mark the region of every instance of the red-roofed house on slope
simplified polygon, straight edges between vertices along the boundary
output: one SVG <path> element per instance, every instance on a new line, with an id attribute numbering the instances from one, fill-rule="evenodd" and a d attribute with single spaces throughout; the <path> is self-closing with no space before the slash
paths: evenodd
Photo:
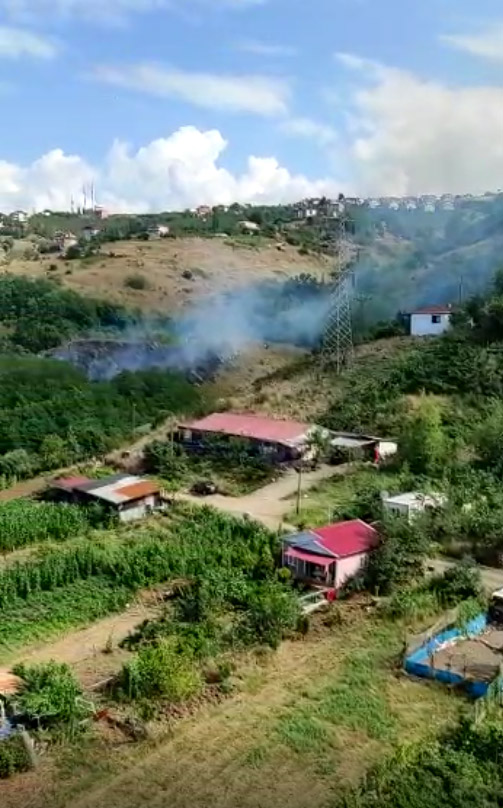
<path id="1" fill-rule="evenodd" d="M 431 305 L 419 309 L 410 313 L 410 332 L 411 336 L 436 336 L 445 332 L 450 326 L 450 320 L 452 313 L 452 307 L 449 305 Z"/>
<path id="2" fill-rule="evenodd" d="M 334 524 L 319 528 L 308 529 L 284 538 L 282 551 L 283 565 L 290 569 L 295 579 L 303 582 L 340 590 L 343 585 L 361 571 L 365 564 L 369 555 L 379 545 L 379 537 L 375 528 L 358 519 Z"/>
<path id="3" fill-rule="evenodd" d="M 315 425 L 289 420 L 281 420 L 255 414 L 226 412 L 212 414 L 199 420 L 178 424 L 177 438 L 189 449 L 200 451 L 213 440 L 217 440 L 223 446 L 233 439 L 246 440 L 252 450 L 274 462 L 288 462 L 304 456 L 312 450 L 310 438 L 321 429 Z M 329 435 L 327 430 L 320 430 L 323 434 Z"/>

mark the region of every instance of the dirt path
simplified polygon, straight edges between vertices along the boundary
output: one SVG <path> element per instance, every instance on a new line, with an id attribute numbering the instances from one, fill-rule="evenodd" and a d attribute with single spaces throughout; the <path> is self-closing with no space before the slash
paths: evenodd
<path id="1" fill-rule="evenodd" d="M 482 566 L 478 566 L 484 586 L 487 590 L 490 593 L 503 587 L 503 569 L 494 568 Z M 435 573 L 442 573 L 453 566 L 456 562 L 444 559 L 428 559 L 428 565 Z"/>
<path id="2" fill-rule="evenodd" d="M 281 479 L 262 488 L 250 494 L 240 497 L 226 497 L 219 494 L 203 498 L 181 493 L 176 494 L 176 499 L 180 499 L 194 503 L 198 505 L 206 504 L 231 514 L 248 515 L 261 522 L 269 528 L 275 530 L 283 526 L 289 527 L 285 522 L 285 518 L 291 514 L 298 488 L 299 480 L 297 472 L 290 469 Z M 351 468 L 351 463 L 337 467 L 324 465 L 311 472 L 303 472 L 301 481 L 303 494 L 319 482 L 333 476 L 346 474 Z"/>
<path id="3" fill-rule="evenodd" d="M 47 487 L 48 475 L 38 477 L 29 479 L 18 483 L 7 489 L 0 491 L 0 501 L 9 501 L 24 497 L 31 496 L 42 491 Z M 54 472 L 54 476 L 57 476 L 58 472 Z"/>
<path id="4" fill-rule="evenodd" d="M 146 619 L 156 616 L 160 610 L 155 592 L 147 592 L 140 595 L 124 612 L 105 618 L 94 623 L 89 627 L 70 632 L 65 636 L 57 640 L 25 650 L 8 661 L 11 666 L 20 662 L 34 664 L 54 660 L 70 664 L 84 686 L 89 687 L 106 678 L 119 668 L 123 658 L 127 657 L 127 652 L 122 652 L 118 647 L 118 643 Z"/>

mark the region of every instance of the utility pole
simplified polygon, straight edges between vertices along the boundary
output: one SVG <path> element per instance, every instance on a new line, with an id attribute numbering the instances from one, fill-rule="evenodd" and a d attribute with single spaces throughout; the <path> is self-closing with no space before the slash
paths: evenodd
<path id="1" fill-rule="evenodd" d="M 302 482 L 302 458 L 299 462 L 298 468 L 296 469 L 298 474 L 298 482 L 296 502 L 296 514 L 300 516 L 301 508 Z"/>

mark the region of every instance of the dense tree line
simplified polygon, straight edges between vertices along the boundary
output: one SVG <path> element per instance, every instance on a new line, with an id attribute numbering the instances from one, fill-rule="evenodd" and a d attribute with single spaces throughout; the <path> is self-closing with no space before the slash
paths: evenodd
<path id="1" fill-rule="evenodd" d="M 41 358 L 12 356 L 0 358 L 0 474 L 8 478 L 28 476 L 38 470 L 56 468 L 79 459 L 104 453 L 132 434 L 138 425 L 158 422 L 173 412 L 195 412 L 201 407 L 201 393 L 178 373 L 156 370 L 149 370 L 135 373 L 125 372 L 110 381 L 91 382 L 79 371 L 66 363 Z"/>
<path id="2" fill-rule="evenodd" d="M 0 346 L 7 350 L 15 349 L 32 353 L 37 353 L 54 347 L 81 332 L 104 327 L 124 328 L 132 318 L 123 308 L 104 301 L 98 301 L 82 297 L 73 291 L 61 288 L 55 281 L 42 279 L 36 280 L 2 273 L 0 277 Z"/>

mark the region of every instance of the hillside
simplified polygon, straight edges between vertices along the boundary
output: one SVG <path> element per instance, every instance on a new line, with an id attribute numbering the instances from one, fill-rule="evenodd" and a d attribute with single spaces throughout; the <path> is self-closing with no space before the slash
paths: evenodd
<path id="1" fill-rule="evenodd" d="M 57 278 L 64 286 L 82 294 L 103 299 L 146 311 L 168 312 L 182 308 L 211 293 L 249 285 L 268 279 L 280 281 L 306 272 L 320 278 L 327 274 L 329 267 L 328 259 L 322 256 L 300 255 L 298 249 L 266 239 L 255 240 L 259 246 L 250 245 L 246 238 L 238 239 L 186 237 L 153 241 L 132 240 L 103 245 L 100 255 L 74 260 L 62 260 L 52 255 L 43 255 L 35 260 L 12 259 L 3 269 L 18 275 Z M 127 284 L 132 276 L 141 276 L 147 286 L 143 289 L 135 289 Z"/>
<path id="2" fill-rule="evenodd" d="M 359 248 L 359 260 L 355 269 L 357 304 L 361 315 L 370 321 L 395 315 L 398 310 L 406 311 L 421 305 L 450 302 L 455 303 L 483 290 L 497 268 L 503 264 L 503 195 L 487 200 L 473 200 L 451 210 L 440 209 L 427 214 L 424 210 L 392 210 L 384 208 L 357 211 L 355 240 Z"/>

